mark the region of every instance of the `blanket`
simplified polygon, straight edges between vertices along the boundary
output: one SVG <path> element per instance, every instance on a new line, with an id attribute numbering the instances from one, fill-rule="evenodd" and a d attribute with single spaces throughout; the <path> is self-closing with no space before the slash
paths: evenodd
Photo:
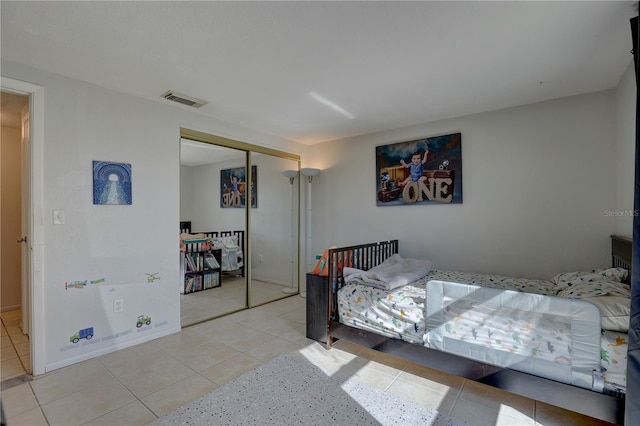
<path id="1" fill-rule="evenodd" d="M 392 290 L 411 283 L 425 276 L 429 273 L 432 263 L 426 260 L 412 259 L 403 259 L 399 254 L 394 254 L 380 264 L 366 271 L 359 269 L 347 267 L 343 267 L 343 277 L 346 284 L 359 284 L 366 285 L 384 290 Z"/>

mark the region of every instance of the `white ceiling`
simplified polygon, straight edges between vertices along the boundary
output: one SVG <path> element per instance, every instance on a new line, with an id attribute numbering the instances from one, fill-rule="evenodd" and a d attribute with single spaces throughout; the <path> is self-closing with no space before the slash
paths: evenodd
<path id="1" fill-rule="evenodd" d="M 305 144 L 311 144 L 426 122 L 616 87 L 632 59 L 629 19 L 637 14 L 636 2 L 595 1 L 495 2 L 476 1 L 420 2 L 238 1 L 160 2 L 1 2 L 1 58 L 161 102 L 160 95 L 170 89 L 210 102 L 198 112 Z"/>

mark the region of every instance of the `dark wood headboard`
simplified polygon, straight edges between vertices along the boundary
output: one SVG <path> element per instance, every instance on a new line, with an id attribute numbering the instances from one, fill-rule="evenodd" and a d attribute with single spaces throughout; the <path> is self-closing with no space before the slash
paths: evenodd
<path id="1" fill-rule="evenodd" d="M 328 282 L 331 286 L 330 297 L 329 317 L 333 319 L 334 313 L 337 313 L 337 292 L 344 284 L 342 272 L 345 266 L 365 270 L 367 270 L 381 263 L 386 259 L 394 254 L 398 253 L 398 239 L 387 241 L 328 249 Z"/>
<path id="2" fill-rule="evenodd" d="M 612 267 L 624 268 L 631 271 L 632 259 L 632 239 L 618 235 L 611 235 L 611 245 Z M 631 274 L 628 275 L 627 283 L 630 283 Z"/>

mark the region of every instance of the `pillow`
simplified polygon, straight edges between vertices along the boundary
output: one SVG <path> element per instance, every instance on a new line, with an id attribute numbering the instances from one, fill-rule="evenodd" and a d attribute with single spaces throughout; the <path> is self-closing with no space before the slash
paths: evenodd
<path id="1" fill-rule="evenodd" d="M 631 295 L 630 285 L 613 281 L 593 280 L 595 281 L 581 282 L 576 282 L 571 285 L 560 290 L 555 296 L 566 298 L 581 299 L 592 297 L 603 296 L 609 295 L 622 297 L 630 299 Z"/>
<path id="2" fill-rule="evenodd" d="M 605 330 L 628 332 L 628 328 L 630 319 L 630 299 L 625 297 L 615 296 L 602 296 L 598 297 L 591 297 L 582 299 L 595 305 L 599 308 L 601 315 L 601 328 Z"/>
<path id="3" fill-rule="evenodd" d="M 551 281 L 559 287 L 563 287 L 564 288 L 569 287 L 577 283 L 599 281 L 607 281 L 622 282 L 627 278 L 628 272 L 626 269 L 620 268 L 611 268 L 607 269 L 594 269 L 590 271 L 585 271 L 571 272 L 558 274 L 552 277 Z"/>

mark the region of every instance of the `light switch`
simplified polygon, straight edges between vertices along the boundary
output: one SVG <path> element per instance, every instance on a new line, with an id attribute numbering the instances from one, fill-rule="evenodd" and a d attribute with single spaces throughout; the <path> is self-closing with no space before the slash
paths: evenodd
<path id="1" fill-rule="evenodd" d="M 53 223 L 57 225 L 65 223 L 65 219 L 64 210 L 53 210 Z"/>

